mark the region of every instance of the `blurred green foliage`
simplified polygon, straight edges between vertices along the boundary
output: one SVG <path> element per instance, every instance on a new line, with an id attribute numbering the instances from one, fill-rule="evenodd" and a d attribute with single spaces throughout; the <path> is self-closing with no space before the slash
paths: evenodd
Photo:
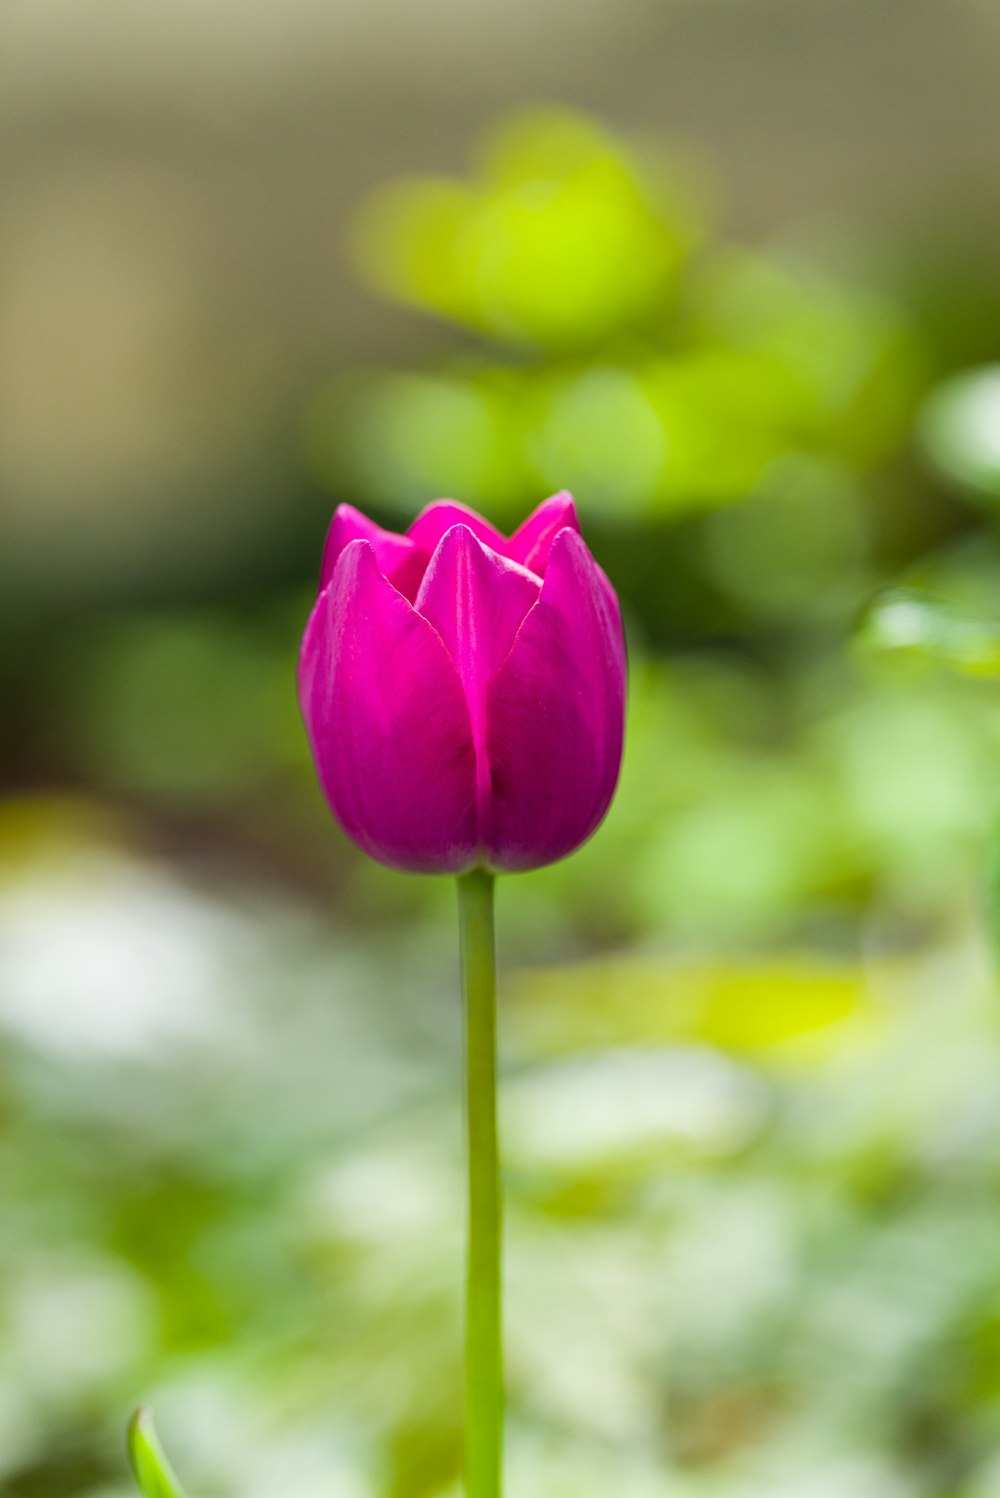
<path id="1" fill-rule="evenodd" d="M 944 338 L 899 287 L 837 267 L 833 245 L 734 245 L 712 227 L 700 169 L 578 117 L 553 110 L 511 120 L 488 139 L 468 180 L 391 184 L 362 209 L 353 244 L 368 284 L 447 325 L 421 364 L 359 371 L 319 385 L 304 416 L 307 459 L 337 494 L 396 524 L 448 491 L 510 526 L 550 489 L 575 488 L 588 536 L 621 592 L 631 638 L 631 695 L 623 785 L 605 827 L 574 859 L 501 887 L 512 1494 L 532 1498 L 996 1498 L 1000 1491 L 1000 1024 L 994 968 L 1000 762 L 996 371 L 949 326 Z M 128 1498 L 121 1418 L 140 1398 L 155 1403 L 169 1451 L 202 1498 L 453 1498 L 457 1491 L 461 1160 L 452 893 L 444 882 L 396 877 L 358 856 L 333 825 L 316 787 L 294 700 L 294 662 L 329 504 L 295 515 L 274 557 L 226 559 L 224 537 L 194 537 L 234 572 L 225 597 L 110 588 L 103 602 L 5 632 L 7 790 L 0 807 L 0 1489 L 7 1498 Z"/>
<path id="2" fill-rule="evenodd" d="M 307 444 L 318 473 L 374 502 L 409 512 L 416 494 L 455 494 L 512 522 L 532 495 L 566 487 L 589 509 L 647 517 L 710 508 L 744 498 L 791 451 L 834 471 L 864 471 L 891 450 L 905 428 L 920 376 L 920 347 L 901 309 L 874 293 L 847 288 L 790 254 L 763 254 L 723 244 L 711 237 L 702 202 L 707 195 L 691 169 L 638 155 L 593 122 L 563 111 L 546 111 L 515 118 L 486 139 L 471 182 L 421 180 L 398 183 L 376 194 L 361 218 L 357 242 L 360 269 L 380 289 L 425 311 L 445 316 L 480 338 L 433 371 L 372 371 L 363 379 L 340 380 L 317 394 L 306 421 Z"/>
<path id="3" fill-rule="evenodd" d="M 942 383 L 925 404 L 920 420 L 920 434 L 929 457 L 945 478 L 964 491 L 990 504 L 1000 498 L 1000 366 L 991 365 L 963 372 Z"/>
<path id="4" fill-rule="evenodd" d="M 447 180 L 427 180 L 393 186 L 373 196 L 357 225 L 357 251 L 364 274 L 391 294 L 504 340 L 552 349 L 585 348 L 632 327 L 641 328 L 671 295 L 677 272 L 700 233 L 697 209 L 681 186 L 654 196 L 633 158 L 595 122 L 583 116 L 555 110 L 520 116 L 501 125 L 483 144 L 477 160 L 477 181 L 467 185 Z"/>

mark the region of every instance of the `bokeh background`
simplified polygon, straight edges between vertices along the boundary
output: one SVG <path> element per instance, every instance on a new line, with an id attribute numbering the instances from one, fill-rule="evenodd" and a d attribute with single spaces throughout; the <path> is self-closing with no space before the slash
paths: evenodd
<path id="1" fill-rule="evenodd" d="M 509 528 L 547 493 L 569 486 L 625 605 L 633 668 L 628 750 L 620 797 L 599 836 L 570 862 L 501 887 L 511 1495 L 532 1498 L 996 1498 L 1000 1493 L 1000 1039 L 994 901 L 1000 761 L 1000 182 L 1000 8 L 991 0 L 427 0 L 173 0 L 5 0 L 0 18 L 0 1489 L 9 1498 L 127 1498 L 123 1421 L 139 1398 L 154 1403 L 165 1439 L 195 1498 L 453 1498 L 458 1491 L 462 1143 L 452 889 L 370 866 L 335 829 L 315 787 L 294 697 L 294 660 L 332 504 L 345 499 L 400 527 L 431 497 L 453 494 Z"/>

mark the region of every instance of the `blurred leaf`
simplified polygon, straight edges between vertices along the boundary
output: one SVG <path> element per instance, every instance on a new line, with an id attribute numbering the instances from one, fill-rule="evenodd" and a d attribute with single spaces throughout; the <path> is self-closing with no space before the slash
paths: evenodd
<path id="1" fill-rule="evenodd" d="M 867 576 L 870 546 L 868 520 L 857 477 L 836 460 L 807 453 L 788 453 L 774 461 L 742 504 L 721 507 L 706 522 L 707 549 L 713 575 L 732 597 L 760 619 L 798 623 L 833 621 L 850 624 Z"/>
<path id="2" fill-rule="evenodd" d="M 184 1492 L 158 1440 L 151 1413 L 148 1409 L 138 1408 L 128 1425 L 128 1448 L 135 1476 L 145 1498 L 185 1498 Z"/>
<path id="3" fill-rule="evenodd" d="M 992 364 L 958 374 L 940 384 L 924 404 L 919 421 L 919 434 L 930 460 L 943 475 L 960 488 L 989 501 L 1000 499 L 1000 364 Z"/>
<path id="4" fill-rule="evenodd" d="M 518 404 L 520 389 L 507 370 L 465 367 L 440 374 L 379 371 L 330 382 L 315 393 L 305 416 L 303 434 L 308 460 L 320 479 L 335 492 L 363 492 L 377 505 L 397 509 L 411 520 L 416 507 L 414 496 L 455 497 L 498 516 L 520 514 L 533 490 L 522 460 Z"/>
<path id="5" fill-rule="evenodd" d="M 249 625 L 211 609 L 124 615 L 103 620 L 81 643 L 69 720 L 83 756 L 102 781 L 169 800 L 216 801 L 233 798 L 308 759 L 294 692 L 294 642 L 301 620 L 290 625 L 276 617 L 272 627 L 258 620 Z M 59 734 L 66 734 L 66 714 L 60 713 Z"/>
<path id="6" fill-rule="evenodd" d="M 989 937 L 992 941 L 995 958 L 1000 963 L 1000 823 L 995 820 L 988 843 L 985 862 L 984 879 L 985 910 Z"/>
<path id="7" fill-rule="evenodd" d="M 442 180 L 415 180 L 391 185 L 371 199 L 358 224 L 357 245 L 360 271 L 390 295 L 448 316 L 504 339 L 561 348 L 590 343 L 646 317 L 662 300 L 697 235 L 697 213 L 683 187 L 655 193 L 622 147 L 595 122 L 565 110 L 545 110 L 514 117 L 487 139 L 476 182 L 469 186 Z"/>
<path id="8" fill-rule="evenodd" d="M 840 470 L 849 478 L 892 449 L 904 430 L 915 379 L 913 344 L 900 321 L 847 288 L 791 279 L 766 264 L 731 274 L 724 298 L 710 279 L 691 288 L 690 328 L 658 315 L 636 329 L 644 341 L 629 349 L 605 337 L 604 357 L 560 357 L 527 365 L 455 359 L 438 372 L 371 371 L 331 382 L 314 396 L 304 424 L 304 442 L 313 468 L 330 489 L 368 495 L 377 504 L 412 512 L 415 495 L 453 495 L 512 520 L 532 497 L 569 486 L 583 504 L 618 514 L 682 513 L 734 503 L 768 480 L 774 466 L 804 460 Z"/>
<path id="9" fill-rule="evenodd" d="M 861 469 L 886 456 L 905 434 L 923 373 L 921 343 L 898 306 L 864 288 L 834 280 L 799 256 L 789 256 L 779 245 L 771 255 L 728 250 L 709 262 L 695 316 L 704 341 L 772 361 L 796 392 L 787 414 L 799 423 L 800 435 L 830 445 L 849 463 Z"/>
<path id="10" fill-rule="evenodd" d="M 805 955 L 737 963 L 724 960 L 672 962 L 635 958 L 521 973 L 511 986 L 519 1023 L 532 1048 L 557 1052 L 594 1046 L 679 1041 L 707 1043 L 725 1050 L 760 1055 L 806 1039 L 819 1043 L 807 1051 L 835 1049 L 846 1039 L 870 1034 L 879 1014 L 872 1000 L 869 975 L 859 967 Z"/>
<path id="11" fill-rule="evenodd" d="M 125 841 L 126 827 L 110 809 L 80 796 L 49 794 L 26 794 L 0 801 L 0 887 L 9 880 L 13 883 L 22 879 L 27 871 L 45 865 L 54 872 L 62 869 L 73 854 L 99 843 Z"/>
<path id="12" fill-rule="evenodd" d="M 897 590 L 883 596 L 869 611 L 859 636 L 861 648 L 873 653 L 902 654 L 914 659 L 941 664 L 968 676 L 993 677 L 1000 675 L 1000 617 L 995 621 L 962 613 L 940 600 L 913 591 Z"/>
<path id="13" fill-rule="evenodd" d="M 660 491 L 668 451 L 662 420 L 642 372 L 608 365 L 558 373 L 529 387 L 524 437 L 528 460 L 541 476 L 541 489 L 554 491 L 569 487 L 583 502 L 615 512 L 623 508 L 648 512 L 651 499 Z"/>
<path id="14" fill-rule="evenodd" d="M 731 502 L 745 496 L 773 460 L 797 443 L 797 431 L 810 424 L 813 401 L 794 376 L 767 352 L 719 349 L 705 349 L 659 361 L 649 371 L 650 394 L 662 424 L 665 453 L 659 496 L 663 509 L 678 510 Z"/>
<path id="15" fill-rule="evenodd" d="M 359 221 L 355 244 L 360 272 L 388 295 L 459 321 L 501 343 L 528 346 L 519 358 L 449 359 L 435 371 L 358 373 L 321 388 L 307 416 L 303 435 L 312 467 L 331 489 L 410 513 L 416 496 L 455 496 L 512 523 L 528 502 L 568 486 L 583 506 L 615 514 L 676 516 L 739 502 L 769 480 L 773 467 L 805 458 L 856 475 L 893 452 L 906 431 L 922 375 L 921 344 L 897 306 L 863 287 L 839 282 L 779 248 L 767 255 L 707 243 L 692 174 L 679 160 L 665 167 L 579 113 L 550 109 L 514 116 L 487 136 L 471 178 L 393 183 L 370 200 Z"/>

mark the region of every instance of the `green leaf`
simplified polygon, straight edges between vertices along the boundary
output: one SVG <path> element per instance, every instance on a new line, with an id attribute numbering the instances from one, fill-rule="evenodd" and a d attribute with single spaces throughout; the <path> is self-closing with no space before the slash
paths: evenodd
<path id="1" fill-rule="evenodd" d="M 936 468 L 953 483 L 972 496 L 995 503 L 1000 496 L 1000 365 L 992 364 L 965 371 L 946 380 L 933 391 L 921 412 L 918 429 L 925 450 Z"/>
<path id="2" fill-rule="evenodd" d="M 153 1422 L 151 1411 L 140 1406 L 131 1418 L 128 1428 L 128 1449 L 134 1473 L 144 1498 L 187 1498 L 159 1442 Z"/>
<path id="3" fill-rule="evenodd" d="M 702 233 L 699 176 L 681 161 L 653 178 L 628 147 L 588 118 L 556 108 L 516 116 L 486 138 L 477 170 L 464 181 L 423 178 L 392 183 L 372 197 L 358 218 L 355 241 L 360 272 L 384 293 L 421 308 L 442 314 L 504 341 L 562 350 L 591 346 L 639 323 L 655 318 Z"/>
<path id="4" fill-rule="evenodd" d="M 861 646 L 875 654 L 900 654 L 943 665 L 963 675 L 989 677 L 1000 676 L 1000 620 L 976 616 L 953 607 L 943 600 L 912 590 L 896 590 L 876 601 L 863 624 L 860 637 Z"/>
<path id="5" fill-rule="evenodd" d="M 769 958 L 700 960 L 616 959 L 524 972 L 510 984 L 509 998 L 517 1012 L 522 1041 L 531 1055 L 557 1055 L 604 1046 L 695 1042 L 750 1056 L 807 1065 L 847 1046 L 872 1043 L 879 1031 L 879 1012 L 872 995 L 870 974 L 860 964 L 833 962 L 810 952 L 792 952 Z"/>

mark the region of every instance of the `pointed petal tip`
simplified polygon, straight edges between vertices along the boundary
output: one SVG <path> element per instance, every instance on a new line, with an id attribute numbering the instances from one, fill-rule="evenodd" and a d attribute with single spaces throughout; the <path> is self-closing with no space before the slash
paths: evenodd
<path id="1" fill-rule="evenodd" d="M 367 519 L 359 509 L 348 502 L 338 502 L 334 510 L 333 519 L 344 518 L 356 519 L 367 522 Z"/>
<path id="2" fill-rule="evenodd" d="M 329 581 L 341 554 L 355 540 L 362 539 L 371 543 L 379 568 L 404 593 L 417 580 L 422 564 L 414 544 L 408 536 L 384 528 L 349 503 L 340 503 L 335 510 L 325 540 L 320 580 L 321 587 Z"/>
<path id="3" fill-rule="evenodd" d="M 554 539 L 564 528 L 579 533 L 580 527 L 574 500 L 569 491 L 560 491 L 542 502 L 513 533 L 508 546 L 508 553 L 541 577 L 547 568 Z"/>
<path id="4" fill-rule="evenodd" d="M 438 576 L 443 567 L 453 568 L 463 562 L 486 571 L 492 569 L 496 575 L 518 574 L 533 586 L 536 596 L 540 585 L 538 577 L 506 551 L 487 541 L 471 526 L 463 520 L 450 525 L 441 535 L 429 560 L 414 607 L 422 613 L 421 601 L 426 595 L 432 579 Z"/>
<path id="5" fill-rule="evenodd" d="M 596 573 L 600 570 L 579 530 L 569 525 L 563 525 L 544 538 L 542 543 L 546 548 L 545 566 L 543 581 L 543 595 L 551 594 L 556 585 L 556 579 L 568 571 L 579 572 L 592 571 Z"/>
<path id="6" fill-rule="evenodd" d="M 449 497 L 441 497 L 431 501 L 420 510 L 407 529 L 409 533 L 417 526 L 422 526 L 430 516 L 436 516 L 439 512 L 454 515 L 460 514 L 474 517 L 485 522 L 485 517 L 480 515 L 470 507 L 461 502 Z"/>
<path id="7" fill-rule="evenodd" d="M 428 552 L 433 552 L 448 529 L 457 524 L 464 525 L 485 544 L 502 553 L 506 545 L 505 538 L 488 520 L 472 508 L 452 499 L 440 499 L 425 507 L 411 524 L 406 533 L 411 540 Z"/>
<path id="8" fill-rule="evenodd" d="M 543 501 L 539 509 L 549 506 L 562 508 L 577 518 L 577 513 L 575 500 L 571 491 L 565 489 L 556 492 Z"/>
<path id="9" fill-rule="evenodd" d="M 485 543 L 466 519 L 456 519 L 443 530 L 435 546 L 435 552 L 440 551 L 446 544 L 467 546 L 471 545 L 481 550 Z"/>
<path id="10" fill-rule="evenodd" d="M 594 557 L 583 536 L 579 530 L 567 525 L 560 529 L 552 536 L 545 582 L 547 583 L 555 570 L 556 575 L 569 569 L 583 569 L 602 579 L 608 590 L 614 592 L 606 575 Z"/>
<path id="11" fill-rule="evenodd" d="M 459 670 L 475 716 L 485 683 L 502 661 L 524 616 L 538 599 L 541 583 L 533 573 L 482 541 L 466 523 L 456 523 L 445 532 L 429 562 L 413 608 L 436 629 Z"/>
<path id="12" fill-rule="evenodd" d="M 324 555 L 324 569 L 321 578 L 317 602 L 331 588 L 338 576 L 343 576 L 348 569 L 354 573 L 363 565 L 362 558 L 373 571 L 379 572 L 379 568 L 374 543 L 366 536 L 362 535 L 341 541 L 334 552 L 332 547 L 328 548 L 328 555 Z"/>

